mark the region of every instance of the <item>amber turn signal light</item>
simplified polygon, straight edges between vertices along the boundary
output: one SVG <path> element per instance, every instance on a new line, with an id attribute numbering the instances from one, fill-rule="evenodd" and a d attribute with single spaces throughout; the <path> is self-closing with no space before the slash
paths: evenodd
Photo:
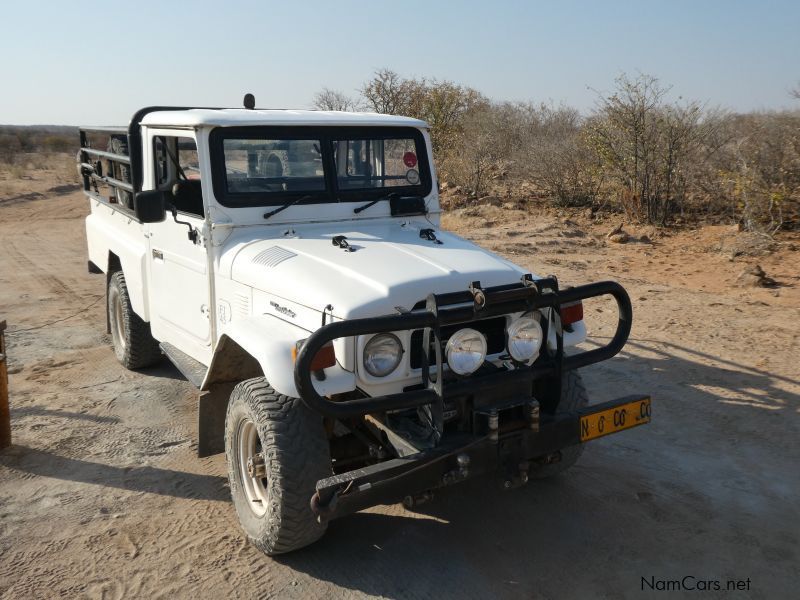
<path id="1" fill-rule="evenodd" d="M 327 342 L 317 353 L 314 357 L 311 363 L 311 371 L 317 371 L 336 365 L 336 359 L 333 344 L 332 342 Z M 292 356 L 293 362 L 296 362 L 299 353 L 306 340 L 298 340 L 296 344 L 292 349 Z"/>
<path id="2" fill-rule="evenodd" d="M 560 314 L 562 326 L 569 325 L 579 321 L 583 320 L 583 306 L 581 301 L 562 304 L 560 308 Z"/>

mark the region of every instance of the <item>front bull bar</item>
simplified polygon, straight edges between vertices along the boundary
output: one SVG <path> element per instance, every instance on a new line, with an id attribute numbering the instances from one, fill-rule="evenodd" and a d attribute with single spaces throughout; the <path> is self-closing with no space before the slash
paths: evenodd
<path id="1" fill-rule="evenodd" d="M 466 291 L 431 295 L 426 300 L 426 308 L 402 314 L 340 321 L 324 325 L 307 338 L 298 355 L 294 371 L 294 379 L 300 397 L 307 407 L 325 416 L 339 419 L 357 417 L 372 413 L 430 405 L 440 416 L 446 399 L 477 392 L 504 383 L 532 382 L 541 377 L 559 375 L 563 371 L 579 368 L 611 358 L 621 351 L 627 340 L 632 326 L 632 309 L 629 296 L 621 285 L 613 281 L 605 281 L 559 290 L 557 280 L 553 277 L 537 279 L 525 274 L 520 283 L 482 289 L 477 281 Z M 324 345 L 338 338 L 424 328 L 422 364 L 423 388 L 387 395 L 334 402 L 323 397 L 316 391 L 312 379 L 311 361 Z M 440 328 L 447 325 L 464 324 L 486 318 L 543 308 L 553 309 L 557 345 L 554 355 L 547 352 L 548 331 L 545 327 L 544 350 L 531 366 L 519 364 L 516 369 L 450 381 L 445 386 Z M 614 335 L 607 345 L 569 356 L 564 355 L 559 313 L 561 305 L 605 295 L 613 296 L 618 306 L 618 321 Z M 434 350 L 437 377 L 431 378 L 429 349 L 431 336 L 435 339 Z"/>

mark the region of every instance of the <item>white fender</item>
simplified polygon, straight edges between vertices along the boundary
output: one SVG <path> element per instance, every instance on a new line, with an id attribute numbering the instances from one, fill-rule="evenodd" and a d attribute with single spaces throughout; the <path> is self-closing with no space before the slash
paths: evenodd
<path id="1" fill-rule="evenodd" d="M 237 355 L 232 349 L 230 342 L 234 342 L 258 362 L 265 378 L 278 393 L 293 397 L 299 397 L 294 380 L 294 365 L 292 350 L 298 341 L 309 337 L 311 332 L 270 315 L 263 314 L 230 323 L 223 329 L 210 366 L 201 388 L 206 391 L 211 384 L 226 381 L 235 381 L 255 376 L 247 364 L 247 360 L 230 360 Z M 355 390 L 356 386 L 355 374 L 343 369 L 339 361 L 344 357 L 337 357 L 337 365 L 324 369 L 325 381 L 314 381 L 315 389 L 323 396 Z"/>
<path id="2" fill-rule="evenodd" d="M 141 225 L 130 219 L 124 221 L 122 215 L 113 215 L 113 210 L 103 207 L 104 213 L 93 212 L 85 219 L 89 259 L 104 272 L 108 271 L 109 248 L 118 256 L 125 277 L 132 308 L 144 321 L 150 321 L 147 284 L 145 275 L 147 254 L 147 243 L 142 236 Z"/>

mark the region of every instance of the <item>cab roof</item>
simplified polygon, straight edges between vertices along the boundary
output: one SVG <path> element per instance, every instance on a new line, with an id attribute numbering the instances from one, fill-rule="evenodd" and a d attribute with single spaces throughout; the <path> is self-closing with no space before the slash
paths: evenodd
<path id="1" fill-rule="evenodd" d="M 272 126 L 301 126 L 305 125 L 316 126 L 400 126 L 420 128 L 428 128 L 428 124 L 421 120 L 406 117 L 374 113 L 362 113 L 331 111 L 277 109 L 216 109 L 195 108 L 183 110 L 157 110 L 147 113 L 141 120 L 141 125 L 173 127 L 195 127 Z"/>

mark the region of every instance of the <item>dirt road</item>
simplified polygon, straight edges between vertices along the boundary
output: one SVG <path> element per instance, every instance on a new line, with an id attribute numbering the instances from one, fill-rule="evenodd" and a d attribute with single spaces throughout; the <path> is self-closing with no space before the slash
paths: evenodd
<path id="1" fill-rule="evenodd" d="M 390 598 L 637 598 L 660 581 L 740 580 L 750 588 L 731 597 L 796 598 L 800 557 L 800 362 L 798 358 L 800 254 L 790 249 L 761 261 L 782 286 L 774 290 L 740 288 L 734 278 L 743 265 L 707 248 L 703 236 L 719 237 L 721 231 L 689 232 L 651 244 L 608 245 L 594 233 L 602 227 L 491 209 L 448 217 L 448 225 L 539 273 L 556 273 L 565 284 L 612 277 L 624 283 L 634 300 L 635 322 L 627 352 L 610 362 L 585 369 L 584 376 L 597 403 L 635 389 L 653 393 L 653 424 L 591 443 L 579 464 L 565 476 L 502 493 L 492 480 L 476 480 L 442 493 L 414 514 L 398 506 L 382 507 L 334 522 L 322 542 L 289 556 L 269 559 L 244 542 L 229 498 L 223 456 L 199 459 L 194 456 L 194 393 L 169 364 L 140 373 L 126 372 L 114 359 L 105 330 L 103 278 L 87 274 L 83 223 L 87 202 L 69 183 L 44 177 L 26 182 L 0 181 L 0 317 L 8 320 L 14 447 L 0 453 L 0 597 L 169 597 L 314 598 L 380 596 Z M 599 302 L 586 306 L 587 322 L 598 341 L 611 332 L 612 308 Z"/>

